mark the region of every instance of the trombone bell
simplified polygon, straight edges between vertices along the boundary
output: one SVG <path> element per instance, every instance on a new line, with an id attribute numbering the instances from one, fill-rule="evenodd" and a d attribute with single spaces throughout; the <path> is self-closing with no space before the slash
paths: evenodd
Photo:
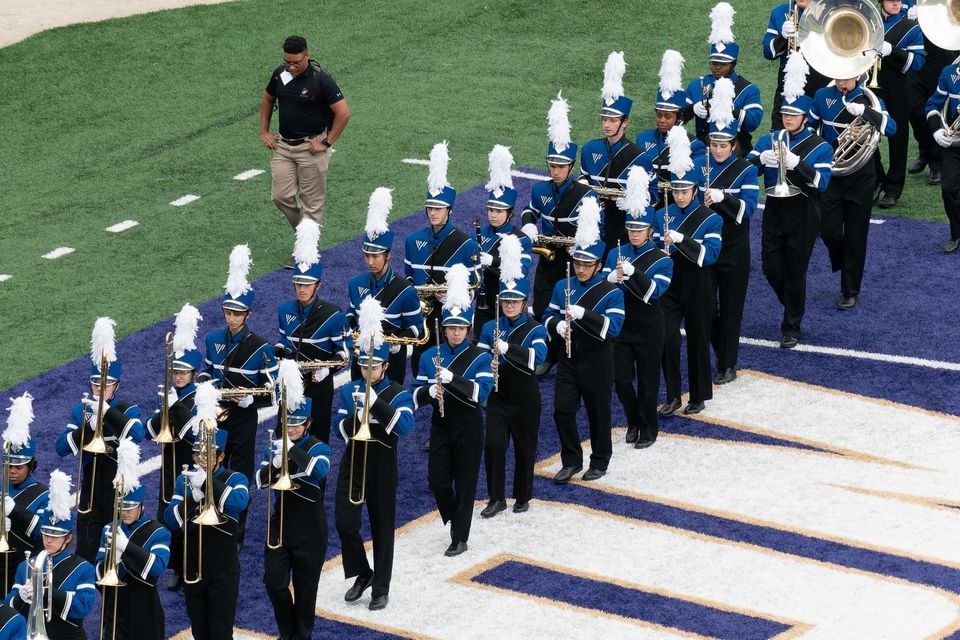
<path id="1" fill-rule="evenodd" d="M 121 587 L 126 586 L 124 582 L 120 580 L 120 578 L 117 569 L 114 567 L 109 570 L 104 576 L 97 581 L 97 585 L 108 587 Z"/>
<path id="2" fill-rule="evenodd" d="M 205 502 L 201 511 L 197 516 L 192 519 L 194 523 L 201 526 L 216 526 L 224 524 L 226 520 L 220 516 L 215 506 L 209 502 Z"/>
<path id="3" fill-rule="evenodd" d="M 369 425 L 369 419 L 364 419 L 361 423 L 356 433 L 352 438 L 354 440 L 360 442 L 372 442 L 376 439 L 372 435 Z"/>
<path id="4" fill-rule="evenodd" d="M 105 440 L 102 435 L 95 435 L 91 441 L 82 447 L 83 451 L 95 454 L 103 454 L 107 453 L 107 446 Z"/>

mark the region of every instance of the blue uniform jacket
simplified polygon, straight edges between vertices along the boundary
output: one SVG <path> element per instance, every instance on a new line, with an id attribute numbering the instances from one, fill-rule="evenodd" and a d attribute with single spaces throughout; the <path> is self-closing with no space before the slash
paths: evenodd
<path id="1" fill-rule="evenodd" d="M 911 21 L 906 16 L 906 11 L 902 10 L 900 14 L 890 16 L 884 19 L 885 40 L 893 46 L 892 52 L 881 62 L 884 66 L 889 65 L 903 74 L 919 71 L 923 67 L 926 56 L 923 33 L 915 20 Z M 904 20 L 913 24 L 906 32 L 894 41 L 890 36 L 890 30 Z"/>
<path id="2" fill-rule="evenodd" d="M 119 405 L 121 400 L 115 397 L 107 403 L 109 407 L 104 416 L 104 438 L 106 442 L 115 448 L 121 439 L 128 436 L 136 443 L 142 442 L 145 436 L 145 429 L 141 420 L 141 409 L 136 405 L 129 405 L 121 412 Z M 86 422 L 85 433 L 92 433 L 92 428 L 90 423 L 91 411 L 81 402 L 77 402 L 71 411 L 70 420 L 65 429 L 58 437 L 55 447 L 58 455 L 65 456 L 79 453 L 83 443 L 79 441 L 79 428 Z M 84 466 L 91 462 L 94 454 L 83 452 Z"/>
<path id="3" fill-rule="evenodd" d="M 499 366 L 510 365 L 527 374 L 532 374 L 538 366 L 546 360 L 547 350 L 547 339 L 546 329 L 538 323 L 536 327 L 527 332 L 520 344 L 509 339 L 515 329 L 523 325 L 528 319 L 526 313 L 522 313 L 513 321 L 501 314 L 499 325 L 500 339 L 509 343 L 508 353 L 499 355 Z M 494 341 L 494 332 L 495 320 L 491 320 L 483 325 L 477 346 L 491 352 L 491 361 Z"/>
<path id="4" fill-rule="evenodd" d="M 7 605 L 5 605 L 9 616 L 6 621 L 0 629 L 0 640 L 27 640 L 27 625 L 24 617 Z"/>
<path id="5" fill-rule="evenodd" d="M 278 306 L 278 316 L 279 338 L 276 346 L 288 353 L 303 351 L 306 346 L 325 351 L 333 356 L 350 352 L 351 346 L 349 336 L 350 331 L 345 314 L 341 310 L 331 314 L 317 327 L 310 333 L 304 330 L 305 335 L 301 336 L 298 330 L 314 308 L 320 301 L 315 297 L 312 303 L 304 307 L 297 300 L 285 301 Z M 309 348 L 305 353 L 316 353 Z"/>
<path id="6" fill-rule="evenodd" d="M 693 230 L 685 229 L 681 230 L 680 226 L 686 218 L 698 208 L 705 206 L 695 200 L 685 208 L 681 208 L 675 203 L 670 205 L 667 211 L 659 208 L 655 214 L 654 223 L 654 241 L 662 250 L 665 246 L 663 239 L 664 217 L 668 210 L 670 216 L 669 229 L 679 231 L 684 234 L 684 241 L 671 244 L 669 250 L 671 256 L 678 252 L 686 258 L 701 267 L 709 266 L 715 263 L 722 247 L 722 233 L 723 221 L 721 217 L 715 213 L 711 213 Z"/>
<path id="7" fill-rule="evenodd" d="M 558 187 L 552 180 L 537 183 L 532 187 L 530 200 L 522 215 L 522 224 L 541 222 L 540 229 L 542 234 L 548 236 L 562 235 L 557 233 L 556 228 L 558 222 L 569 223 L 575 227 L 578 221 L 580 208 L 584 199 L 591 196 L 596 197 L 595 192 L 591 190 L 586 192 L 575 207 L 570 215 L 559 220 L 554 213 L 554 210 L 574 181 L 573 175 Z M 604 233 L 603 213 L 601 210 L 600 232 L 602 238 Z"/>
<path id="8" fill-rule="evenodd" d="M 609 253 L 601 275 L 606 277 L 617 268 L 618 260 L 622 259 L 635 264 L 639 258 L 651 251 L 657 251 L 660 255 L 643 271 L 636 269 L 630 278 L 626 278 L 618 285 L 625 297 L 628 293 L 649 304 L 651 300 L 657 300 L 665 293 L 671 283 L 673 270 L 673 261 L 657 247 L 652 239 L 639 246 L 628 244 L 620 248 L 620 256 L 615 250 Z"/>
<path id="9" fill-rule="evenodd" d="M 809 118 L 810 124 L 826 142 L 834 145 L 839 136 L 855 118 L 846 108 L 843 102 L 844 97 L 841 91 L 833 85 L 819 89 L 815 94 Z M 889 116 L 885 104 L 880 99 L 880 112 L 870 107 L 861 87 L 857 86 L 851 91 L 847 93 L 845 98 L 847 102 L 857 102 L 866 106 L 862 117 L 880 131 L 882 135 L 891 136 L 897 131 L 896 122 Z"/>
<path id="10" fill-rule="evenodd" d="M 729 183 L 727 177 L 723 172 L 738 159 L 731 154 L 724 163 L 718 163 L 710 154 L 707 160 L 710 164 L 711 188 L 720 188 L 713 186 L 713 181 L 722 175 L 724 179 L 722 183 L 726 185 L 721 189 L 724 193 L 724 198 L 721 205 L 714 204 L 713 209 L 718 213 L 725 213 L 730 212 L 729 219 L 736 224 L 741 224 L 745 220 L 749 220 L 757 208 L 759 195 L 758 176 L 758 168 L 750 162 L 735 177 L 731 175 Z"/>
<path id="11" fill-rule="evenodd" d="M 416 337 L 421 334 L 423 323 L 422 309 L 416 291 L 403 280 L 404 287 L 401 292 L 390 300 L 380 299 L 384 307 L 384 333 L 393 336 Z M 349 304 L 346 316 L 350 326 L 356 328 L 360 303 L 368 296 L 376 297 L 388 284 L 399 278 L 392 267 L 388 267 L 383 277 L 378 280 L 369 272 L 353 276 L 347 286 Z"/>
<path id="12" fill-rule="evenodd" d="M 28 517 L 30 518 L 25 530 L 25 534 L 32 540 L 39 542 L 41 538 L 40 528 L 36 526 L 39 522 L 38 514 L 43 510 L 46 509 L 49 502 L 49 490 L 44 490 L 27 505 L 23 505 L 17 504 L 11 514 L 11 518 L 16 518 L 22 507 L 24 511 L 24 520 Z M 30 487 L 39 484 L 31 473 L 20 485 L 16 485 L 11 482 L 9 489 L 9 494 L 14 500 L 22 492 Z"/>
<path id="13" fill-rule="evenodd" d="M 290 443 L 289 458 L 297 460 L 300 471 L 291 474 L 292 478 L 300 484 L 309 484 L 319 489 L 322 481 L 328 474 L 330 467 L 331 448 L 325 443 L 318 440 L 307 450 L 305 446 L 309 439 L 306 435 Z M 264 449 L 264 455 L 259 469 L 263 470 L 272 464 L 273 455 L 269 443 Z M 256 478 L 258 488 L 263 489 L 266 485 L 261 473 L 257 473 Z M 279 498 L 280 491 L 273 490 L 275 501 Z M 276 479 L 278 471 L 274 467 L 272 480 Z"/>
<path id="14" fill-rule="evenodd" d="M 221 466 L 213 474 L 215 485 L 224 484 L 223 491 L 220 495 L 217 508 L 223 515 L 237 522 L 241 513 L 247 508 L 250 499 L 248 479 L 242 474 L 234 471 L 227 473 L 227 469 Z M 170 531 L 181 531 L 183 524 L 183 505 L 185 493 L 186 477 L 181 474 L 176 479 L 171 500 L 164 513 L 164 523 Z M 192 515 L 188 525 L 188 531 L 193 531 L 199 526 L 192 522 Z"/>
<path id="15" fill-rule="evenodd" d="M 181 440 L 191 444 L 195 442 L 196 436 L 193 429 L 197 423 L 195 403 L 190 403 L 190 419 L 180 429 L 177 434 Z M 196 393 L 196 384 L 190 383 L 182 388 L 177 388 L 176 390 L 178 401 L 187 398 Z M 159 407 L 150 419 L 145 423 L 146 437 L 151 440 L 155 439 L 157 434 L 153 431 L 152 422 L 160 413 Z M 163 402 L 162 396 L 159 402 Z"/>
<path id="16" fill-rule="evenodd" d="M 469 363 L 462 375 L 454 374 L 452 382 L 444 384 L 445 393 L 455 395 L 457 399 L 469 406 L 478 407 L 485 403 L 493 387 L 493 376 L 491 366 L 492 359 L 489 353 L 482 352 Z M 418 373 L 413 384 L 413 400 L 415 409 L 431 404 L 432 400 L 429 395 L 429 387 L 437 382 L 437 372 L 433 359 L 437 353 L 437 346 L 432 346 L 421 354 Z M 451 348 L 448 342 L 444 341 L 439 346 L 442 367 L 449 368 L 453 360 L 471 346 L 469 338 L 455 348 Z"/>
<path id="17" fill-rule="evenodd" d="M 592 186 L 603 186 L 622 189 L 626 186 L 627 175 L 631 166 L 639 165 L 640 154 L 637 154 L 625 164 L 623 170 L 617 175 L 610 175 L 605 178 L 605 170 L 610 161 L 629 141 L 625 134 L 621 139 L 612 145 L 608 145 L 605 138 L 595 139 L 584 144 L 581 151 L 580 169 L 582 178 L 586 178 L 587 182 Z"/>
<path id="18" fill-rule="evenodd" d="M 93 610 L 97 597 L 95 584 L 96 576 L 94 567 L 88 561 L 81 561 L 74 570 L 70 573 L 58 584 L 54 584 L 53 597 L 53 616 L 80 626 L 83 619 Z M 30 606 L 19 597 L 20 589 L 26 585 L 27 565 L 24 561 L 19 564 L 16 572 L 15 583 L 4 601 L 18 611 L 23 611 Z M 65 550 L 53 557 L 54 569 L 63 561 L 71 557 L 70 553 Z"/>
<path id="19" fill-rule="evenodd" d="M 805 186 L 823 193 L 826 189 L 831 176 L 833 156 L 833 147 L 824 141 L 816 145 L 800 158 L 800 162 L 794 171 L 787 171 L 787 181 L 797 187 Z M 762 151 L 773 149 L 773 136 L 779 134 L 779 130 L 774 132 L 766 134 L 760 138 L 748 158 L 756 164 Z M 789 136 L 789 145 L 792 150 L 799 144 L 814 134 L 807 128 L 803 128 L 799 133 Z M 764 182 L 767 187 L 771 187 L 776 184 L 778 175 L 778 167 L 763 167 Z M 794 183 L 796 173 L 806 182 L 800 184 Z"/>
<path id="20" fill-rule="evenodd" d="M 950 127 L 960 112 L 960 66 L 952 64 L 944 68 L 940 74 L 937 87 L 935 91 L 928 100 L 925 107 L 926 117 L 931 127 L 931 131 L 935 131 L 942 127 Z M 948 117 L 946 123 L 942 120 L 942 111 L 946 103 Z"/>
<path id="21" fill-rule="evenodd" d="M 590 308 L 586 309 L 583 317 L 572 322 L 572 329 L 579 329 L 599 340 L 611 340 L 618 335 L 623 325 L 625 312 L 623 293 L 620 288 L 614 287 L 604 295 Z M 556 283 L 550 302 L 543 315 L 543 324 L 551 336 L 557 336 L 556 326 L 564 318 L 566 299 L 566 278 Z M 577 278 L 571 275 L 570 282 L 571 293 L 570 298 L 571 305 L 578 304 L 581 297 L 594 287 L 605 282 L 604 276 L 599 273 L 585 283 L 581 283 Z"/>
<path id="22" fill-rule="evenodd" d="M 156 528 L 142 545 L 137 545 L 130 541 L 122 554 L 118 556 L 118 571 L 121 578 L 128 576 L 150 585 L 155 585 L 156 581 L 168 565 L 170 555 L 171 533 L 166 527 L 161 526 Z M 102 576 L 103 565 L 106 555 L 106 533 L 112 528 L 109 523 L 104 528 L 100 538 L 100 544 L 96 560 L 96 574 L 98 578 Z M 153 521 L 143 514 L 140 519 L 130 525 L 120 522 L 120 529 L 130 539 L 138 530 Z"/>
<path id="23" fill-rule="evenodd" d="M 235 335 L 231 335 L 225 327 L 209 332 L 205 339 L 205 373 L 219 388 L 227 373 L 241 376 L 244 384 L 235 386 L 254 387 L 264 386 L 268 381 L 268 374 L 275 379 L 278 368 L 273 349 L 266 341 L 243 361 L 232 361 L 228 371 L 224 371 L 224 362 L 229 353 L 233 351 L 250 332 L 249 327 L 245 326 Z"/>
<path id="24" fill-rule="evenodd" d="M 370 416 L 370 424 L 382 424 L 385 433 L 405 436 L 412 432 L 415 423 L 413 398 L 410 391 L 400 391 L 388 403 L 379 396 L 373 404 Z M 356 380 L 343 385 L 339 391 L 340 404 L 337 414 L 337 424 L 344 441 L 349 443 L 349 434 L 354 429 L 345 423 L 357 410 L 358 405 L 362 406 L 366 385 L 365 380 Z M 385 376 L 372 389 L 380 394 L 391 385 L 391 380 Z"/>
<path id="25" fill-rule="evenodd" d="M 739 122 L 739 131 L 745 133 L 751 133 L 756 130 L 763 118 L 764 110 L 761 101 L 761 94 L 759 89 L 755 84 L 747 82 L 738 83 L 740 77 L 734 70 L 728 78 L 734 83 L 736 94 L 734 100 L 733 116 Z M 711 93 L 715 78 L 708 74 L 690 82 L 687 87 L 687 103 L 690 108 L 694 103 L 703 101 L 705 92 Z M 708 123 L 697 116 L 695 120 L 696 131 L 707 130 Z"/>
<path id="26" fill-rule="evenodd" d="M 476 265 L 478 248 L 472 234 L 465 234 L 465 238 L 443 263 L 431 265 L 430 258 L 433 253 L 455 228 L 449 221 L 438 232 L 434 232 L 432 225 L 408 235 L 405 241 L 405 255 L 404 264 L 406 277 L 416 286 L 426 284 L 445 282 L 446 273 L 453 264 L 463 264 L 472 270 Z"/>
<path id="27" fill-rule="evenodd" d="M 493 263 L 488 267 L 484 267 L 484 270 L 499 274 L 500 262 L 499 241 L 502 236 L 510 234 L 517 236 L 520 242 L 522 251 L 521 256 L 521 264 L 524 275 L 528 274 L 532 264 L 532 240 L 524 234 L 515 234 L 515 227 L 510 220 L 497 229 L 490 225 L 481 226 L 481 252 L 488 253 L 493 257 Z"/>

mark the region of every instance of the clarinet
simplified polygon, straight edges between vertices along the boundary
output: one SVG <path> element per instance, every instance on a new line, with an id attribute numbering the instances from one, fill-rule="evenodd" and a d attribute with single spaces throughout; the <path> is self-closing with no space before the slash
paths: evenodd
<path id="1" fill-rule="evenodd" d="M 477 297 L 477 310 L 489 310 L 489 303 L 486 296 L 485 281 L 486 277 L 483 269 L 480 263 L 480 253 L 482 245 L 482 236 L 480 218 L 475 218 L 475 239 L 477 247 L 477 253 L 475 256 L 475 272 L 479 280 L 479 287 Z"/>
<path id="2" fill-rule="evenodd" d="M 433 358 L 433 362 L 435 369 L 435 373 L 437 385 L 437 389 L 436 398 L 438 410 L 440 417 L 444 417 L 444 389 L 439 376 L 439 371 L 443 364 L 440 349 L 440 343 L 439 322 L 435 318 L 434 325 L 434 332 L 436 339 L 436 354 Z"/>
<path id="3" fill-rule="evenodd" d="M 495 318 L 495 323 L 493 333 L 493 357 L 491 365 L 494 381 L 494 392 L 498 391 L 499 387 L 499 366 L 500 350 L 499 346 L 500 336 L 499 324 L 500 312 L 500 299 L 498 294 L 496 299 Z"/>
<path id="4" fill-rule="evenodd" d="M 664 208 L 663 227 L 663 240 L 664 246 L 662 250 L 666 255 L 670 255 L 669 247 L 667 241 L 670 230 L 670 223 L 673 218 L 669 214 L 669 186 L 665 185 L 663 188 L 663 198 L 665 206 Z"/>
<path id="5" fill-rule="evenodd" d="M 568 260 L 566 268 L 566 280 L 565 301 L 564 320 L 566 324 L 564 335 L 566 354 L 568 360 L 572 354 L 572 337 L 571 324 L 572 320 L 570 307 L 571 307 L 570 269 L 570 263 Z"/>

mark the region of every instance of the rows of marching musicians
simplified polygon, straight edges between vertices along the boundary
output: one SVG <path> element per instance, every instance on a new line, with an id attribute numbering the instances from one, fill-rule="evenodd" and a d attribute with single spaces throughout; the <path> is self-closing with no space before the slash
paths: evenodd
<path id="1" fill-rule="evenodd" d="M 77 458 L 76 474 L 52 471 L 48 488 L 37 482 L 31 395 L 14 398 L 5 432 L 0 536 L 6 604 L 2 607 L 0 638 L 84 638 L 83 621 L 100 600 L 101 638 L 164 638 L 164 614 L 157 591 L 158 580 L 169 570 L 168 588 L 181 589 L 195 639 L 232 638 L 251 485 L 271 491 L 262 577 L 282 639 L 306 640 L 314 633 L 314 604 L 329 533 L 323 495 L 331 461 L 330 436 L 347 443 L 337 467 L 334 522 L 341 543 L 347 602 L 358 602 L 370 588 L 369 610 L 388 606 L 393 561 L 399 440 L 413 430 L 418 410 L 430 414 L 427 481 L 451 538 L 445 556 L 467 552 L 481 462 L 486 472 L 488 501 L 479 516 L 491 519 L 508 508 L 522 514 L 530 508 L 541 415 L 541 385 L 554 367 L 552 419 L 562 445 L 555 483 L 601 478 L 612 458 L 611 405 L 614 390 L 627 418 L 626 441 L 641 450 L 656 443 L 659 419 L 681 411 L 681 324 L 685 326 L 689 392 L 683 414 L 698 414 L 718 386 L 735 380 L 738 342 L 750 268 L 749 223 L 758 203 L 761 174 L 767 196 L 762 228 L 762 271 L 783 307 L 780 346 L 791 349 L 800 341 L 807 265 L 819 234 L 841 279 L 841 310 L 857 304 L 875 183 L 893 184 L 858 137 L 850 147 L 847 131 L 892 136 L 904 126 L 863 83 L 863 55 L 831 58 L 803 40 L 805 0 L 774 8 L 763 52 L 784 61 L 775 105 L 776 130 L 752 140 L 764 113 L 758 88 L 735 72 L 739 49 L 732 32 L 734 9 L 722 1 L 711 11 L 710 72 L 683 86 L 683 56 L 669 49 L 663 56 L 654 108 L 656 127 L 628 138 L 632 102 L 624 93 L 625 56 L 612 52 L 606 63 L 599 116 L 602 136 L 580 148 L 572 140 L 567 103 L 559 94 L 548 109 L 547 180 L 535 185 L 519 216 L 509 148 L 497 144 L 490 153 L 486 225 L 457 229 L 456 192 L 447 181 L 448 144 L 436 144 L 430 155 L 425 227 L 404 240 L 403 275 L 392 264 L 391 190 L 378 187 L 370 197 L 362 252 L 367 269 L 349 281 L 346 309 L 318 296 L 323 273 L 317 224 L 307 219 L 298 225 L 292 299 L 277 310 L 279 340 L 274 346 L 246 326 L 254 305 L 248 246 L 233 248 L 222 306 L 224 325 L 196 345 L 200 313 L 185 304 L 165 342 L 164 378 L 155 415 L 145 418 L 136 403 L 118 395 L 122 374 L 111 318 L 99 318 L 93 329 L 89 386 L 55 444 L 59 456 Z M 954 244 L 960 236 L 957 112 L 960 74 L 955 63 L 945 68 L 926 106 L 933 137 L 942 149 L 943 192 Z M 883 0 L 882 82 L 895 94 L 900 76 L 924 61 L 922 39 L 906 7 Z M 144 513 L 146 488 L 139 478 L 140 445 L 147 438 L 162 446 L 157 514 Z M 255 451 L 258 409 L 279 404 L 278 424 L 264 452 Z M 372 537 L 372 564 L 359 530 L 365 504 Z M 516 461 L 508 493 L 506 454 L 512 440 Z M 335 390 L 334 375 L 349 370 L 351 381 Z M 582 407 L 590 432 L 580 434 L 576 418 Z M 663 372 L 667 402 L 656 406 Z M 804 56 L 836 82 L 811 72 Z M 591 440 L 588 458 L 580 447 L 584 435 Z M 73 498 L 71 476 L 80 479 Z"/>

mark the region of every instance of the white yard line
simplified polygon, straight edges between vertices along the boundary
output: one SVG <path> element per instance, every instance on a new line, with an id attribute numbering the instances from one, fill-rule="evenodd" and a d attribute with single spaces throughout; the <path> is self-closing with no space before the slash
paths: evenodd
<path id="1" fill-rule="evenodd" d="M 897 355 L 825 346 L 800 344 L 792 350 L 794 351 L 819 354 L 898 364 L 904 364 L 948 371 L 960 371 L 960 363 Z M 774 348 L 780 348 L 778 341 L 741 337 L 739 343 L 747 345 Z"/>
<path id="2" fill-rule="evenodd" d="M 119 233 L 139 225 L 138 221 L 132 220 L 126 220 L 108 227 L 105 230 L 112 233 Z"/>
<path id="3" fill-rule="evenodd" d="M 250 169 L 233 176 L 233 180 L 245 181 L 258 176 L 265 173 L 265 171 L 261 169 Z"/>
<path id="4" fill-rule="evenodd" d="M 188 194 L 170 202 L 170 205 L 179 207 L 184 206 L 193 202 L 200 199 L 200 196 Z"/>
<path id="5" fill-rule="evenodd" d="M 0 274 L 0 282 L 3 282 L 8 280 L 12 278 L 14 276 L 7 274 Z"/>
<path id="6" fill-rule="evenodd" d="M 72 253 L 76 250 L 70 247 L 59 247 L 47 253 L 42 255 L 43 259 L 53 260 Z"/>

